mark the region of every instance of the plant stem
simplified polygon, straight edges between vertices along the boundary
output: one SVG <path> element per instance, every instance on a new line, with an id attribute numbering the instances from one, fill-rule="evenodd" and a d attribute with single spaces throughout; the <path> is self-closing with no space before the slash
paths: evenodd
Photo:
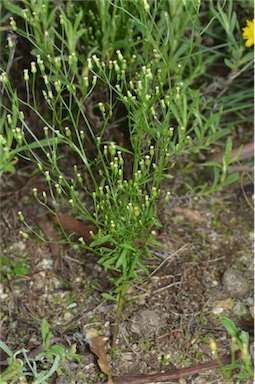
<path id="1" fill-rule="evenodd" d="M 117 307 L 116 322 L 115 322 L 111 346 L 112 346 L 113 349 L 115 347 L 115 343 L 119 328 L 120 319 L 123 307 L 123 300 L 124 296 L 127 291 L 127 287 L 125 286 L 124 286 L 121 291 L 118 295 L 117 303 Z"/>

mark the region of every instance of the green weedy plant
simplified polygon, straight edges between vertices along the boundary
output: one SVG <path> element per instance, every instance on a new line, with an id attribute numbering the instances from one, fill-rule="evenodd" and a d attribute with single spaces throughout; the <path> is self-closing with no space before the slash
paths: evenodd
<path id="1" fill-rule="evenodd" d="M 228 318 L 222 316 L 221 321 L 230 336 L 232 337 L 231 345 L 232 363 L 226 366 L 222 366 L 218 353 L 216 344 L 214 340 L 211 340 L 210 344 L 212 352 L 215 354 L 227 384 L 231 384 L 235 378 L 239 384 L 245 380 L 252 380 L 254 376 L 253 366 L 249 352 L 249 333 L 244 331 L 238 331 L 234 323 Z M 241 353 L 240 358 L 236 360 L 235 354 L 237 349 L 239 349 Z"/>
<path id="2" fill-rule="evenodd" d="M 199 2 L 161 1 L 155 3 L 130 1 L 96 2 L 91 6 L 75 6 L 69 1 L 63 9 L 45 1 L 24 2 L 26 9 L 5 0 L 6 8 L 20 17 L 20 28 L 12 17 L 11 24 L 13 32 L 29 40 L 33 47 L 32 53 L 36 58 L 24 72 L 25 101 L 17 95 L 6 72 L 2 71 L 0 79 L 5 93 L 14 107 L 2 106 L 7 118 L 5 129 L 6 135 L 10 132 L 20 134 L 17 149 L 13 137 L 5 146 L 13 156 L 21 155 L 30 161 L 35 161 L 48 182 L 49 196 L 44 191 L 41 197 L 34 189 L 34 197 L 58 218 L 56 213 L 48 204 L 67 201 L 73 213 L 96 227 L 95 233 L 91 233 L 92 243 L 87 243 L 81 237 L 79 246 L 94 252 L 98 257 L 98 261 L 105 269 L 113 272 L 109 278 L 115 286 L 114 295 L 104 294 L 106 298 L 117 301 L 119 318 L 126 291 L 134 281 L 142 281 L 140 270 L 148 276 L 149 272 L 141 257 L 150 255 L 150 247 L 159 245 L 155 240 L 155 228 L 159 226 L 157 214 L 161 183 L 166 178 L 172 178 L 171 170 L 180 155 L 191 156 L 204 149 L 210 149 L 213 143 L 231 133 L 230 126 L 219 129 L 223 108 L 211 113 L 211 100 L 202 96 L 201 90 L 192 88 L 193 82 L 206 71 L 206 67 L 214 58 L 208 52 L 204 57 L 199 48 L 199 40 L 208 26 L 202 28 L 199 18 Z M 230 155 L 232 140 L 228 138 L 223 165 L 214 164 L 215 176 L 212 186 L 200 185 L 195 192 L 210 193 L 236 180 L 238 175 L 227 175 L 227 167 L 231 162 Z M 108 139 L 110 130 L 114 125 L 114 114 L 120 104 L 124 107 L 129 141 L 126 146 Z M 43 128 L 44 138 L 40 140 L 22 112 L 27 107 L 37 118 Z M 65 150 L 78 160 L 71 175 L 67 174 L 60 162 Z M 43 116 L 40 110 L 41 95 L 35 90 L 38 78 L 43 79 L 42 94 L 49 110 Z M 182 39 L 190 19 L 192 21 L 189 39 Z M 115 17 L 112 31 L 104 20 L 110 20 L 113 13 Z M 92 26 L 87 28 L 84 21 L 86 13 Z M 90 199 L 90 206 L 84 204 L 84 192 Z M 68 244 L 73 241 L 70 235 L 65 234 L 65 239 Z M 101 15 L 101 26 L 97 30 L 98 24 L 97 14 Z M 109 39 L 100 39 L 106 35 L 110 35 Z M 25 223 L 24 216 L 20 213 L 21 220 Z M 167 195 L 162 200 L 171 198 Z"/>
<path id="3" fill-rule="evenodd" d="M 32 378 L 31 384 L 41 384 L 46 383 L 46 380 L 50 378 L 59 368 L 60 362 L 62 363 L 71 359 L 75 359 L 81 363 L 81 357 L 75 353 L 76 349 L 76 345 L 72 346 L 71 351 L 61 345 L 57 344 L 51 345 L 51 341 L 52 335 L 49 330 L 49 325 L 46 319 L 43 319 L 41 327 L 42 343 L 45 350 L 33 358 L 29 357 L 28 350 L 24 348 L 13 353 L 8 346 L 4 342 L 0 340 L 0 348 L 9 356 L 8 361 L 8 366 L 0 376 L 0 384 L 14 384 L 18 382 L 21 383 L 27 383 L 27 378 Z"/>

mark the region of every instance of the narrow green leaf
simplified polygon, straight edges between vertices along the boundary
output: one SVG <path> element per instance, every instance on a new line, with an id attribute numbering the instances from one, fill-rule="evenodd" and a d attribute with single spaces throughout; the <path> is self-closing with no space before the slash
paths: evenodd
<path id="1" fill-rule="evenodd" d="M 116 270 L 117 269 L 123 264 L 124 260 L 126 257 L 128 251 L 127 249 L 123 249 L 115 265 Z"/>
<path id="2" fill-rule="evenodd" d="M 13 352 L 11 350 L 4 342 L 0 340 L 0 348 L 4 350 L 8 356 L 12 357 L 13 356 Z"/>
<path id="3" fill-rule="evenodd" d="M 236 172 L 232 174 L 227 177 L 220 185 L 221 189 L 222 188 L 226 186 L 234 183 L 238 181 L 240 177 L 239 178 L 239 174 L 240 173 Z"/>
<path id="4" fill-rule="evenodd" d="M 119 247 L 122 248 L 130 250 L 135 251 L 135 248 L 130 245 L 126 243 L 121 243 L 120 242 Z"/>
<path id="5" fill-rule="evenodd" d="M 224 61 L 225 64 L 228 68 L 233 69 L 235 67 L 234 63 L 232 63 L 229 59 L 225 58 Z"/>
<path id="6" fill-rule="evenodd" d="M 234 323 L 229 318 L 223 317 L 221 319 L 222 324 L 226 329 L 230 336 L 233 337 L 238 338 L 238 331 Z"/>
<path id="7" fill-rule="evenodd" d="M 9 0 L 3 0 L 3 3 L 6 8 L 7 9 L 12 12 L 12 13 L 17 15 L 21 17 L 23 17 L 23 15 L 22 8 L 16 5 L 12 2 Z"/>
<path id="8" fill-rule="evenodd" d="M 112 301 L 116 302 L 116 298 L 113 296 L 107 293 L 102 293 L 101 296 L 106 299 Z"/>
<path id="9" fill-rule="evenodd" d="M 111 235 L 107 235 L 102 237 L 101 237 L 93 241 L 90 245 L 92 247 L 100 246 L 101 245 L 111 240 L 112 238 L 112 236 Z"/>

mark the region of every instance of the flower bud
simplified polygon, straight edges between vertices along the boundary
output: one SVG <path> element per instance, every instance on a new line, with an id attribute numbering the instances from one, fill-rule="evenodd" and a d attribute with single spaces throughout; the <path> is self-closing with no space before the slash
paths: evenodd
<path id="1" fill-rule="evenodd" d="M 31 73 L 35 74 L 37 71 L 36 64 L 33 60 L 33 62 L 31 62 Z"/>
<path id="2" fill-rule="evenodd" d="M 12 16 L 11 18 L 10 16 L 10 24 L 12 28 L 13 31 L 17 31 L 17 26 L 15 21 Z"/>
<path id="3" fill-rule="evenodd" d="M 38 191 L 37 188 L 33 188 L 33 194 L 36 199 L 38 195 Z"/>
<path id="4" fill-rule="evenodd" d="M 45 175 L 47 183 L 48 181 L 49 183 L 51 179 L 49 171 L 45 171 Z"/>
<path id="5" fill-rule="evenodd" d="M 21 236 L 25 239 L 29 239 L 29 235 L 26 233 L 22 231 L 19 232 Z"/>
<path id="6" fill-rule="evenodd" d="M 23 70 L 24 74 L 24 80 L 27 82 L 29 79 L 28 69 L 25 69 Z"/>
<path id="7" fill-rule="evenodd" d="M 23 222 L 25 221 L 24 217 L 21 211 L 19 211 L 18 214 L 20 221 Z"/>
<path id="8" fill-rule="evenodd" d="M 212 339 L 210 339 L 210 348 L 213 354 L 215 354 L 217 350 L 217 346 L 216 342 Z"/>

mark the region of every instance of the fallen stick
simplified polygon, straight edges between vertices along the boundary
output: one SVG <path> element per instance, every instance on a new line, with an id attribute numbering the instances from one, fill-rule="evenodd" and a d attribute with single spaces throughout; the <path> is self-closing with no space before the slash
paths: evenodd
<path id="1" fill-rule="evenodd" d="M 163 373 L 152 374 L 146 375 L 124 376 L 120 376 L 118 377 L 112 378 L 114 384 L 151 384 L 159 382 L 166 382 L 172 380 L 177 380 L 181 378 L 204 372 L 208 370 L 220 368 L 220 366 L 224 366 L 230 364 L 232 361 L 232 355 L 225 355 L 218 360 L 214 359 L 204 363 L 197 364 L 193 366 L 185 368 L 179 368 Z M 235 359 L 239 358 L 241 353 L 238 350 L 235 354 Z"/>

